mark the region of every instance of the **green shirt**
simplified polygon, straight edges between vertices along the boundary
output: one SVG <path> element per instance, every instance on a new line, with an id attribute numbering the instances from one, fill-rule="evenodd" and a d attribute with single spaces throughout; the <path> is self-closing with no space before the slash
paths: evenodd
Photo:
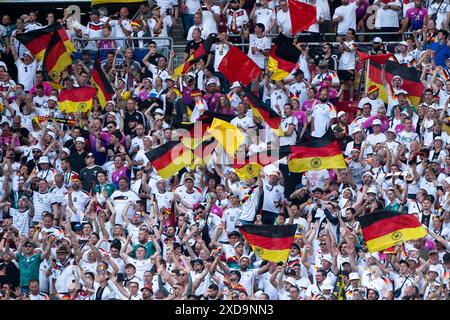
<path id="1" fill-rule="evenodd" d="M 142 246 L 146 248 L 146 254 L 145 259 L 149 259 L 156 251 L 156 250 L 154 246 L 153 241 L 149 241 L 146 245 L 136 244 L 133 248 L 133 250 L 131 256 L 132 258 L 136 259 L 136 252 L 139 247 Z"/>
<path id="2" fill-rule="evenodd" d="M 39 268 L 42 261 L 41 254 L 35 254 L 30 257 L 26 257 L 25 255 L 21 254 L 16 254 L 16 260 L 19 264 L 20 276 L 20 287 L 28 287 L 30 280 L 39 280 Z"/>
<path id="3" fill-rule="evenodd" d="M 116 191 L 117 188 L 116 187 L 114 184 L 109 183 L 105 185 L 96 184 L 94 188 L 94 192 L 95 194 L 102 193 L 105 191 L 107 192 L 108 197 L 110 197 L 114 191 Z"/>

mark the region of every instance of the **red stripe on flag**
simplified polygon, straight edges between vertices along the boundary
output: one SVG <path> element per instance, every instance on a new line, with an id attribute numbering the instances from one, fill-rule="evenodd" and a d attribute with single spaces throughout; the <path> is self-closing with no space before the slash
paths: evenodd
<path id="1" fill-rule="evenodd" d="M 292 241 L 292 237 L 278 238 L 269 238 L 247 233 L 241 229 L 241 231 L 247 241 L 248 242 L 252 245 L 271 250 L 283 250 L 290 249 L 290 248 Z"/>
<path id="2" fill-rule="evenodd" d="M 412 228 L 416 228 L 421 226 L 419 220 L 413 215 L 400 215 L 378 221 L 364 228 L 363 229 L 364 238 L 368 241 L 402 229 Z"/>

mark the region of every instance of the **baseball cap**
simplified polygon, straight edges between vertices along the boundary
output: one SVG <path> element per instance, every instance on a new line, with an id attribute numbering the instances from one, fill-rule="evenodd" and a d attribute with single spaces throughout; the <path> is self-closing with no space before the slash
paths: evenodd
<path id="1" fill-rule="evenodd" d="M 206 86 L 208 86 L 212 84 L 218 85 L 217 84 L 217 80 L 214 78 L 209 79 L 206 83 Z"/>
<path id="2" fill-rule="evenodd" d="M 382 43 L 383 42 L 381 38 L 380 37 L 376 37 L 373 39 L 373 43 Z"/>
<path id="3" fill-rule="evenodd" d="M 367 93 L 368 94 L 375 92 L 376 91 L 380 89 L 375 85 L 373 85 L 369 87 Z"/>
<path id="4" fill-rule="evenodd" d="M 319 68 L 321 66 L 328 66 L 328 62 L 325 60 L 320 60 L 318 64 Z"/>
<path id="5" fill-rule="evenodd" d="M 236 82 L 233 82 L 232 87 L 231 85 L 230 89 L 241 87 L 240 83 L 238 81 L 234 81 Z"/>
<path id="6" fill-rule="evenodd" d="M 381 120 L 377 119 L 375 119 L 374 121 L 373 119 L 372 126 L 379 125 L 381 126 Z"/>
<path id="7" fill-rule="evenodd" d="M 353 272 L 349 274 L 349 278 L 350 282 L 352 280 L 358 280 L 360 279 L 358 273 L 354 272 Z"/>
<path id="8" fill-rule="evenodd" d="M 85 139 L 81 137 L 77 137 L 75 141 L 75 143 L 80 142 L 84 144 L 85 144 Z"/>
<path id="9" fill-rule="evenodd" d="M 139 290 L 142 291 L 145 289 L 150 290 L 152 293 L 153 291 L 153 289 L 151 285 L 147 284 L 145 285 Z"/>
<path id="10" fill-rule="evenodd" d="M 90 157 L 94 157 L 94 154 L 91 152 L 89 152 L 86 156 L 86 158 Z"/>
<path id="11" fill-rule="evenodd" d="M 56 102 L 58 101 L 56 97 L 54 96 L 50 96 L 48 99 L 48 101 L 52 100 Z"/>
<path id="12" fill-rule="evenodd" d="M 325 260 L 331 263 L 333 263 L 333 260 L 331 256 L 332 255 L 326 254 L 322 256 L 321 260 Z"/>
<path id="13" fill-rule="evenodd" d="M 375 187 L 372 186 L 368 188 L 367 193 L 371 193 L 378 194 L 378 191 L 376 187 Z"/>
<path id="14" fill-rule="evenodd" d="M 404 90 L 400 89 L 402 90 L 398 90 L 395 94 L 397 96 L 402 94 L 406 96 L 408 96 L 408 92 Z M 400 76 L 399 78 L 401 79 Z"/>
<path id="15" fill-rule="evenodd" d="M 341 116 L 346 114 L 346 112 L 342 111 L 340 111 L 339 113 L 338 111 L 337 118 L 341 117 Z"/>
<path id="16" fill-rule="evenodd" d="M 240 232 L 236 231 L 232 231 L 229 236 L 231 237 L 234 236 L 241 237 L 241 236 Z"/>
<path id="17" fill-rule="evenodd" d="M 401 45 L 408 46 L 408 43 L 406 41 L 402 41 L 398 44 Z"/>
<path id="18" fill-rule="evenodd" d="M 39 163 L 39 164 L 46 163 L 50 163 L 49 160 L 50 159 L 46 156 L 42 156 L 41 158 L 40 156 Z"/>
<path id="19" fill-rule="evenodd" d="M 354 128 L 351 134 L 352 135 L 358 132 L 362 132 L 361 128 L 359 127 L 355 127 L 357 128 Z"/>
<path id="20" fill-rule="evenodd" d="M 26 55 L 27 55 L 31 57 L 32 58 L 33 58 L 33 54 L 32 56 L 31 52 L 27 51 L 23 54 Z"/>
<path id="21" fill-rule="evenodd" d="M 323 289 L 321 290 L 332 290 L 334 289 L 334 285 L 328 280 L 325 280 L 323 283 L 321 288 Z"/>
<path id="22" fill-rule="evenodd" d="M 69 149 L 65 147 L 64 146 L 61 150 L 61 152 L 65 152 L 66 153 L 69 155 L 70 155 L 70 149 Z"/>
<path id="23" fill-rule="evenodd" d="M 439 268 L 435 265 L 430 265 L 429 270 L 428 268 L 428 272 L 434 272 L 438 274 L 439 274 Z"/>
<path id="24" fill-rule="evenodd" d="M 288 278 L 284 279 L 284 281 L 289 283 L 294 286 L 297 286 L 296 281 L 293 277 L 286 277 Z"/>

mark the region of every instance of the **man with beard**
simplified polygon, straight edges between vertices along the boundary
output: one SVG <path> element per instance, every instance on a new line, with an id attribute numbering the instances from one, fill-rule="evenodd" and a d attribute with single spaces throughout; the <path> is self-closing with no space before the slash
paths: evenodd
<path id="1" fill-rule="evenodd" d="M 320 91 L 320 103 L 316 104 L 313 110 L 311 124 L 311 135 L 318 138 L 322 137 L 327 131 L 330 126 L 336 122 L 336 110 L 334 106 L 328 101 L 328 89 L 323 87 Z"/>
<path id="2" fill-rule="evenodd" d="M 80 170 L 80 176 L 83 186 L 83 190 L 87 192 L 90 192 L 96 182 L 97 172 L 102 171 L 101 167 L 97 165 L 95 165 L 95 159 L 94 154 L 91 152 L 87 154 L 85 161 L 86 165 L 87 166 Z"/>
<path id="3" fill-rule="evenodd" d="M 72 188 L 68 190 L 67 194 L 65 195 L 64 200 L 63 206 L 70 208 L 72 203 L 77 212 L 81 212 L 85 210 L 86 206 L 90 199 L 90 195 L 81 189 L 81 181 L 76 177 L 72 179 Z M 71 221 L 73 225 L 80 223 L 80 219 L 79 215 L 74 212 L 76 214 L 72 214 Z"/>

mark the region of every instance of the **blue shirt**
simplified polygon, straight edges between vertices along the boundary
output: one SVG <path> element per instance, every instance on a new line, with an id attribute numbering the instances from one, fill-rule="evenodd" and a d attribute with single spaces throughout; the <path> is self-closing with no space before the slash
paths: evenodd
<path id="1" fill-rule="evenodd" d="M 434 51 L 436 53 L 434 58 L 436 66 L 446 67 L 446 61 L 450 56 L 450 48 L 448 47 L 446 42 L 442 45 L 437 42 L 436 43 L 432 43 L 424 47 L 424 51 L 426 49 L 430 49 Z"/>

